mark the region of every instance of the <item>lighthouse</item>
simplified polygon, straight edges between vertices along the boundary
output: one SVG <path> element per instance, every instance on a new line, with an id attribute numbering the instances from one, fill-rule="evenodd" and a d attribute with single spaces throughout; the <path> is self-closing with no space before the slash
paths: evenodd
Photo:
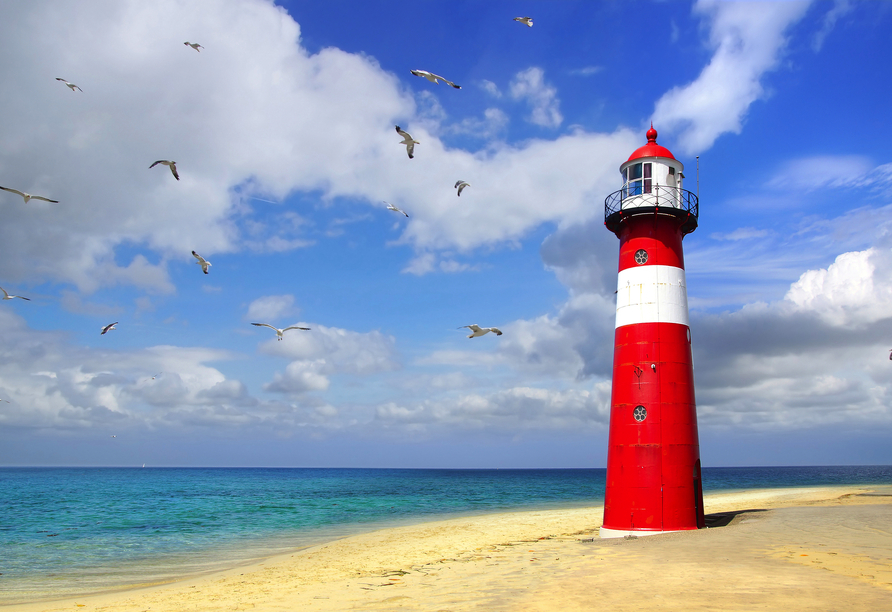
<path id="1" fill-rule="evenodd" d="M 646 132 L 647 141 L 620 166 L 623 187 L 605 199 L 605 225 L 620 240 L 615 336 L 604 514 L 601 538 L 641 535 L 702 528 L 704 522 L 698 435 L 694 390 L 693 366 L 682 240 L 698 226 L 698 196 L 683 188 L 684 165 L 666 148 L 656 143 L 657 131 L 652 127 Z"/>

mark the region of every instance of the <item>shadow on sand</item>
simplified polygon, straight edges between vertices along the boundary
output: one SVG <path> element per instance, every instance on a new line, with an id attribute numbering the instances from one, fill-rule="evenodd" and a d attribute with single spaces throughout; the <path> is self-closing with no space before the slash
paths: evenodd
<path id="1" fill-rule="evenodd" d="M 747 509 L 742 510 L 714 513 L 705 515 L 704 520 L 704 527 L 709 528 L 723 527 L 733 523 L 737 518 L 748 514 L 765 512 L 767 509 Z"/>

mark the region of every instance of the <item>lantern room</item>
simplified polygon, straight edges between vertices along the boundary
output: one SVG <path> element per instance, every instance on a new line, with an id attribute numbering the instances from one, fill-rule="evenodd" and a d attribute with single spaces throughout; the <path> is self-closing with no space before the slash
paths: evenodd
<path id="1" fill-rule="evenodd" d="M 620 168 L 623 188 L 607 197 L 605 204 L 605 224 L 616 234 L 625 219 L 632 215 L 646 213 L 669 214 L 681 218 L 683 222 L 683 235 L 692 232 L 697 227 L 698 203 L 696 195 L 684 189 L 684 165 L 674 157 L 670 151 L 656 142 L 658 133 L 652 126 L 646 133 L 647 143 L 636 150 Z"/>

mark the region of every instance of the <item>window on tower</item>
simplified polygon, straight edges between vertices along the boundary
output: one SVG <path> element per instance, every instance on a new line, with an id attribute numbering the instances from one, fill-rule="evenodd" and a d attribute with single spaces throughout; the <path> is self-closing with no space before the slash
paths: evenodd
<path id="1" fill-rule="evenodd" d="M 634 196 L 652 192 L 652 163 L 638 163 L 630 166 L 623 171 L 624 187 L 625 193 L 624 197 Z"/>

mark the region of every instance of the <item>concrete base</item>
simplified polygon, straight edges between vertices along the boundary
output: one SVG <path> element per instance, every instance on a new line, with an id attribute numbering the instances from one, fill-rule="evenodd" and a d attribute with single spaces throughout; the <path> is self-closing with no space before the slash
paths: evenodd
<path id="1" fill-rule="evenodd" d="M 602 526 L 599 531 L 599 535 L 601 539 L 620 538 L 628 536 L 642 537 L 676 532 L 677 530 L 660 531 L 652 530 L 619 530 L 606 528 Z"/>

